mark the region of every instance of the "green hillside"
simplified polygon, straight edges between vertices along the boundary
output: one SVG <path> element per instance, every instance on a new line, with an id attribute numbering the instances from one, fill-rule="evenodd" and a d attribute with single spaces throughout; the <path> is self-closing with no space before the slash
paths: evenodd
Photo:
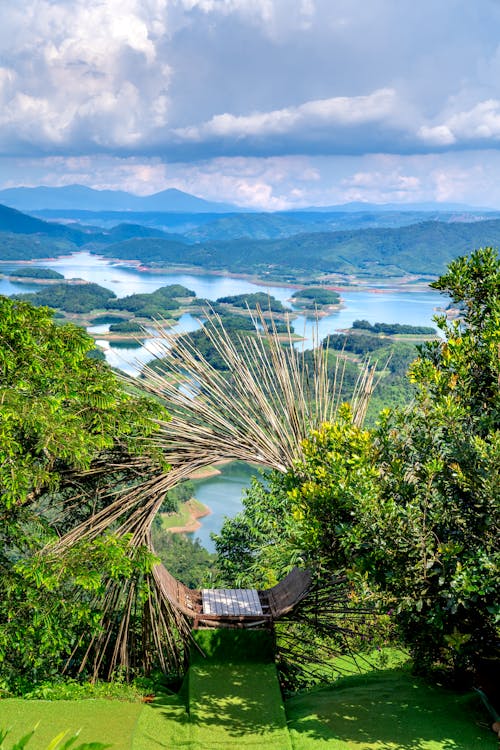
<path id="1" fill-rule="evenodd" d="M 500 246 L 500 219 L 467 223 L 426 222 L 398 228 L 380 228 L 301 234 L 286 238 L 271 240 L 242 239 L 205 242 L 193 245 L 184 245 L 175 241 L 160 239 L 130 240 L 103 248 L 102 253 L 110 257 L 133 259 L 158 265 L 181 264 L 198 266 L 202 268 L 266 274 L 283 274 L 285 278 L 335 273 L 388 277 L 414 274 L 427 276 L 440 274 L 454 257 L 473 248 L 487 245 Z"/>

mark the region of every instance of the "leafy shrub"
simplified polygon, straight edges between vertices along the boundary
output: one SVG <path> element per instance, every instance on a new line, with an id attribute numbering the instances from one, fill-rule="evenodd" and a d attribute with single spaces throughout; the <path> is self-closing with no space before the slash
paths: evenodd
<path id="1" fill-rule="evenodd" d="M 103 750 L 111 745 L 97 742 L 75 744 L 78 738 L 79 732 L 65 739 L 67 732 L 65 731 L 55 736 L 47 746 L 46 750 L 81 750 Z M 11 744 L 10 750 L 23 750 L 29 742 L 35 733 L 36 727 L 34 729 L 12 745 Z M 0 750 L 9 750 L 5 743 L 9 730 L 0 729 Z"/>

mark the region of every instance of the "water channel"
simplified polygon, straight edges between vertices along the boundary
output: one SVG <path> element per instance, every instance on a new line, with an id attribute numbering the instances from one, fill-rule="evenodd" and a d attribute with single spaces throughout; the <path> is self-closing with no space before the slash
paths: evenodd
<path id="1" fill-rule="evenodd" d="M 253 283 L 248 280 L 213 274 L 153 273 L 84 252 L 80 252 L 69 256 L 40 262 L 35 265 L 57 270 L 67 278 L 78 278 L 97 283 L 113 291 L 119 297 L 137 293 L 151 292 L 164 285 L 181 284 L 193 290 L 198 297 L 213 300 L 223 296 L 260 291 L 264 291 L 291 307 L 289 300 L 295 288 Z M 320 340 L 333 332 L 349 328 L 355 319 L 363 319 L 373 323 L 380 322 L 416 325 L 432 325 L 436 309 L 443 305 L 443 298 L 434 291 L 349 291 L 341 292 L 343 305 L 341 309 L 316 321 L 299 314 L 293 322 L 295 332 L 305 338 L 299 345 L 309 349 L 315 339 L 317 327 Z M 251 476 L 258 472 L 251 467 L 240 464 L 222 468 L 222 473 L 216 477 L 197 481 L 196 496 L 212 510 L 211 514 L 202 519 L 202 525 L 196 535 L 208 549 L 214 550 L 209 533 L 220 531 L 224 515 L 232 516 L 241 509 L 242 491 L 249 486 Z M 138 373 L 142 364 L 153 359 L 158 341 L 153 337 L 135 345 L 128 342 L 109 342 L 104 339 L 97 339 L 97 344 L 103 348 L 109 364 L 131 374 Z M 0 280 L 0 294 L 10 295 L 39 289 L 37 285 L 12 282 L 5 278 Z M 188 313 L 182 316 L 173 330 L 177 332 L 190 332 L 200 327 L 200 321 Z M 0 269 L 5 275 L 20 265 L 2 264 Z M 95 327 L 94 333 L 106 332 L 106 324 Z"/>

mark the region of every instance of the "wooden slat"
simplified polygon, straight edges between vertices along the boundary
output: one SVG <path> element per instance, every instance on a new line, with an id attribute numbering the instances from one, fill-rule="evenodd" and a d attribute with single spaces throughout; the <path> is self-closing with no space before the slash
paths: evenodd
<path id="1" fill-rule="evenodd" d="M 202 592 L 203 614 L 213 615 L 228 616 L 263 615 L 258 593 L 255 589 L 204 589 Z"/>
<path id="2" fill-rule="evenodd" d="M 274 620 L 291 611 L 306 595 L 311 585 L 311 575 L 309 571 L 295 568 L 281 581 L 271 589 L 260 591 L 253 589 L 219 589 L 191 590 L 172 576 L 163 565 L 159 564 L 153 570 L 154 577 L 162 595 L 178 610 L 197 622 L 202 620 L 213 622 L 215 626 L 218 618 L 225 627 L 240 625 L 244 627 L 245 620 L 250 627 L 261 618 Z"/>

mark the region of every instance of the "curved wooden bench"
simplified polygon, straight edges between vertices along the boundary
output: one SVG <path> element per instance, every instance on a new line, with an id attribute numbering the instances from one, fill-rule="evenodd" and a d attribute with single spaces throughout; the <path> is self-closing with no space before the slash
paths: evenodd
<path id="1" fill-rule="evenodd" d="M 194 621 L 194 626 L 217 627 L 252 627 L 268 624 L 288 613 L 306 596 L 310 589 L 312 581 L 310 572 L 294 567 L 288 575 L 274 587 L 263 591 L 218 589 L 204 590 L 190 589 L 171 575 L 161 563 L 153 568 L 153 576 L 160 592 L 177 611 Z M 226 606 L 228 601 L 232 603 L 239 600 L 241 605 Z M 220 605 L 217 613 L 218 601 Z"/>

